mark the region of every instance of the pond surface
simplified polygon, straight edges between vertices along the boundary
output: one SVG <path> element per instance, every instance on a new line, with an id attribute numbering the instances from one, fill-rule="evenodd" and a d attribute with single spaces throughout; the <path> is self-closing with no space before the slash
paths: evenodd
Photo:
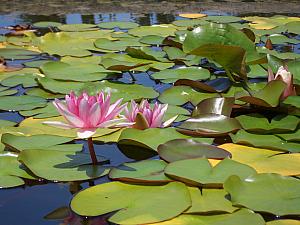
<path id="1" fill-rule="evenodd" d="M 30 24 L 41 21 L 51 21 L 69 24 L 82 23 L 88 23 L 97 24 L 101 22 L 116 21 L 131 21 L 143 25 L 162 24 L 169 23 L 181 18 L 176 14 L 179 12 L 196 12 L 205 13 L 209 15 L 272 15 L 276 14 L 293 15 L 300 16 L 300 5 L 298 1 L 256 1 L 252 0 L 236 1 L 137 1 L 88 1 L 84 4 L 80 1 L 57 1 L 53 0 L 47 1 L 34 1 L 14 0 L 1 3 L 0 8 L 0 27 L 22 24 Z M 0 191 L 0 216 L 1 220 L 0 224 L 13 225 L 81 224 L 70 218 L 64 220 L 58 218 L 63 218 L 68 214 L 64 209 L 62 215 L 56 215 L 57 219 L 49 219 L 43 218 L 49 213 L 61 207 L 68 207 L 71 199 L 78 186 L 73 183 L 39 183 L 38 185 L 34 184 L 29 184 L 23 187 L 8 189 Z M 113 166 L 132 160 L 122 154 L 116 145 L 96 145 L 97 154 L 102 155 L 110 159 Z M 161 84 L 157 84 L 145 74 L 137 77 L 136 83 L 151 86 L 158 91 L 164 90 L 169 85 Z M 4 119 L 19 122 L 23 119 L 19 114 L 10 112 L 0 113 L 0 119 Z M 130 82 L 131 78 L 129 74 L 125 74 L 122 79 L 123 82 Z M 108 178 L 102 178 L 95 181 L 95 184 L 106 182 Z M 80 185 L 84 188 L 94 184 L 85 182 Z M 101 220 L 93 222 L 93 224 L 109 224 Z M 0 29 L 0 34 L 6 34 L 6 30 Z M 299 52 L 299 45 L 297 45 L 294 52 Z M 18 87 L 20 93 L 24 91 L 22 88 Z M 90 222 L 86 221 L 82 224 L 91 224 Z"/>

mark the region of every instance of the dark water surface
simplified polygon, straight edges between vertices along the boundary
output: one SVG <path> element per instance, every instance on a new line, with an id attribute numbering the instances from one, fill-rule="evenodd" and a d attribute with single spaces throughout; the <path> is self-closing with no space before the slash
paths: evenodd
<path id="1" fill-rule="evenodd" d="M 230 1 L 213 0 L 205 1 L 103 1 L 96 0 L 86 1 L 66 1 L 52 0 L 48 1 L 36 0 L 32 1 L 22 0 L 18 0 L 6 1 L 0 0 L 0 27 L 19 24 L 28 24 L 40 21 L 55 21 L 63 23 L 98 23 L 104 21 L 131 21 L 136 22 L 142 25 L 169 23 L 177 19 L 176 13 L 181 12 L 203 12 L 212 15 L 272 15 L 276 14 L 295 15 L 300 15 L 300 5 L 299 1 L 256 1 L 252 0 Z M 86 220 L 82 223 L 71 221 L 71 219 L 63 221 L 62 219 L 51 220 L 43 219 L 47 214 L 56 209 L 62 207 L 68 207 L 73 194 L 78 188 L 74 183 L 42 183 L 38 185 L 29 184 L 24 187 L 2 190 L 0 192 L 0 225 L 27 225 L 60 224 L 92 224 Z M 121 153 L 116 145 L 97 145 L 96 150 L 97 154 L 102 155 L 110 159 L 112 165 L 117 165 L 130 160 Z M 0 114 L 0 119 L 5 119 L 20 122 L 23 118 L 16 113 L 5 112 Z M 147 86 L 153 86 L 157 89 L 166 87 L 155 86 L 148 76 L 137 76 L 137 83 L 143 84 Z M 107 178 L 102 178 L 95 181 L 95 184 L 105 182 Z M 81 184 L 82 188 L 85 188 L 92 184 L 86 182 Z M 102 221 L 93 221 L 93 224 L 108 224 Z M 123 78 L 125 82 L 127 77 L 131 78 L 125 74 Z"/>

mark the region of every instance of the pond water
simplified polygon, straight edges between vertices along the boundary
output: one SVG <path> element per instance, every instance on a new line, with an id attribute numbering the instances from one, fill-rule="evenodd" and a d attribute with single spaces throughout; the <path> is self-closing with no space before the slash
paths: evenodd
<path id="1" fill-rule="evenodd" d="M 211 15 L 269 15 L 280 14 L 296 16 L 300 15 L 299 1 L 256 1 L 252 0 L 234 1 L 159 1 L 87 1 L 86 4 L 79 3 L 83 1 L 45 1 L 30 1 L 14 0 L 3 3 L 3 1 L 0 6 L 0 27 L 22 24 L 30 24 L 41 21 L 51 21 L 69 24 L 82 23 L 89 23 L 96 24 L 101 22 L 116 21 L 130 21 L 135 22 L 141 25 L 164 24 L 169 23 L 182 18 L 178 17 L 177 12 L 199 12 Z M 93 185 L 92 183 L 86 182 L 79 184 L 73 182 L 69 183 L 29 183 L 23 187 L 0 190 L 0 216 L 1 220 L 0 224 L 15 225 L 79 224 L 110 224 L 101 219 L 88 221 L 81 218 L 82 222 L 77 221 L 76 217 L 68 216 L 67 208 L 73 195 L 76 190 Z M 111 165 L 115 166 L 132 160 L 122 154 L 116 145 L 107 145 L 95 145 L 97 154 L 102 155 L 111 160 Z M 156 91 L 160 92 L 168 87 L 168 84 L 155 83 L 145 72 L 141 75 L 136 77 L 135 83 L 153 87 Z M 0 113 L 0 119 L 4 119 L 12 121 L 19 122 L 23 119 L 18 113 L 8 112 Z M 120 80 L 124 82 L 131 82 L 131 78 L 129 74 L 124 74 Z M 55 214 L 52 219 L 44 217 L 56 209 L 60 209 L 59 213 Z M 106 182 L 107 178 L 96 179 L 95 184 Z M 0 29 L 0 34 L 5 34 L 8 30 Z M 21 87 L 17 87 L 20 95 L 24 91 Z M 294 49 L 295 52 L 299 52 L 299 44 Z"/>

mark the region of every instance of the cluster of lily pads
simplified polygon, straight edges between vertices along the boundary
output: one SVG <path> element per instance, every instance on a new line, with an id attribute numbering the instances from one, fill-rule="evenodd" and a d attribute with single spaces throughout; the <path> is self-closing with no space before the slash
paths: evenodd
<path id="1" fill-rule="evenodd" d="M 299 224 L 300 208 L 300 146 L 299 142 L 300 102 L 299 92 L 300 70 L 300 17 L 275 16 L 270 18 L 259 17 L 209 16 L 200 14 L 192 19 L 187 18 L 168 24 L 141 26 L 132 22 L 105 22 L 98 24 L 62 24 L 51 22 L 41 22 L 28 26 L 10 27 L 5 35 L 0 36 L 0 111 L 16 112 L 25 118 L 20 123 L 4 120 L 0 121 L 1 140 L 0 153 L 0 188 L 8 188 L 42 180 L 64 182 L 93 180 L 106 175 L 113 181 L 85 189 L 74 196 L 71 202 L 71 209 L 81 216 L 96 216 L 117 211 L 107 220 L 117 224 L 189 224 L 231 225 L 236 224 L 269 225 L 282 225 Z M 75 141 L 83 137 L 92 137 L 95 144 L 115 143 L 126 156 L 137 161 L 125 163 L 115 168 L 109 166 L 109 159 L 97 155 L 93 165 L 89 154 L 82 152 L 83 145 Z M 156 108 L 165 117 L 155 126 L 151 126 L 149 114 L 153 115 Z M 78 129 L 65 129 L 49 126 L 49 121 L 53 124 L 82 129 L 89 136 L 77 136 Z M 126 112 L 125 121 L 118 114 L 124 107 L 120 102 L 121 97 L 125 103 L 134 100 Z M 265 213 L 294 219 L 265 220 Z M 113 108 L 104 103 L 106 93 L 110 95 Z M 173 122 L 171 127 L 164 127 L 162 121 Z M 66 105 L 57 99 L 70 95 L 66 97 Z M 127 122 L 126 126 L 119 126 L 119 122 Z M 157 103 L 168 104 L 167 108 Z M 118 123 L 107 124 L 111 120 Z"/>

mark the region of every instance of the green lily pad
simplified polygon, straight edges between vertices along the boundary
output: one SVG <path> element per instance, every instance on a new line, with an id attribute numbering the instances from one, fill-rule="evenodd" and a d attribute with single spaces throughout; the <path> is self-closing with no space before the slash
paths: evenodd
<path id="1" fill-rule="evenodd" d="M 227 192 L 222 189 L 202 189 L 202 192 L 199 188 L 193 187 L 189 187 L 190 195 L 191 193 L 192 204 L 191 208 L 188 209 L 185 213 L 189 214 L 189 213 L 193 214 L 198 213 L 218 213 L 222 212 L 227 213 L 233 213 L 237 208 L 232 206 L 232 203 L 227 199 L 226 198 Z"/>
<path id="2" fill-rule="evenodd" d="M 1 48 L 0 51 L 0 57 L 3 57 L 5 59 L 15 60 L 19 60 L 23 59 L 23 60 L 27 59 L 31 59 L 38 56 L 40 53 L 24 49 L 10 48 Z"/>
<path id="3" fill-rule="evenodd" d="M 298 34 L 300 34 L 300 27 L 299 29 L 300 22 L 298 21 L 293 21 L 295 22 L 290 22 L 285 25 L 285 28 L 286 26 L 288 32 Z"/>
<path id="4" fill-rule="evenodd" d="M 300 221 L 299 220 L 285 219 L 278 219 L 280 220 L 275 220 L 267 222 L 266 225 L 300 225 Z"/>
<path id="5" fill-rule="evenodd" d="M 239 100 L 245 102 L 255 105 L 263 106 L 264 107 L 276 107 L 279 103 L 280 97 L 286 85 L 285 83 L 279 80 L 273 80 L 275 81 L 268 82 L 266 86 L 262 89 L 258 91 L 254 91 L 252 92 L 252 96 L 249 95 L 249 93 L 243 92 L 236 93 L 235 97 Z"/>
<path id="6" fill-rule="evenodd" d="M 58 22 L 48 21 L 39 21 L 41 22 L 37 22 L 33 24 L 33 26 L 38 27 L 44 28 L 51 27 L 58 27 L 62 25 L 62 24 Z"/>
<path id="7" fill-rule="evenodd" d="M 195 186 L 214 187 L 221 187 L 228 177 L 232 175 L 236 175 L 242 178 L 242 179 L 246 178 L 250 175 L 256 174 L 255 170 L 249 166 L 229 159 L 225 159 L 220 162 L 214 167 L 209 163 L 208 159 L 202 158 L 197 158 L 193 159 L 189 159 L 172 162 L 166 166 L 165 170 L 165 174 L 173 179 L 175 179 Z"/>
<path id="8" fill-rule="evenodd" d="M 191 201 L 187 187 L 183 184 L 178 182 L 172 182 L 166 185 L 160 186 L 147 186 L 133 185 L 117 182 L 112 182 L 104 184 L 98 185 L 94 187 L 86 189 L 75 196 L 70 204 L 73 211 L 80 215 L 91 216 L 95 216 L 104 214 L 118 210 L 114 215 L 109 218 L 109 221 L 113 223 L 128 225 L 151 223 L 163 221 L 178 216 L 191 205 Z"/>
<path id="9" fill-rule="evenodd" d="M 300 158 L 300 153 L 286 154 L 278 154 L 278 151 L 274 151 L 267 149 L 257 148 L 229 143 L 218 146 L 228 151 L 232 154 L 232 159 L 241 163 L 246 164 L 252 167 L 259 173 L 277 173 L 286 176 L 295 176 L 300 175 L 300 166 L 299 162 Z"/>
<path id="10" fill-rule="evenodd" d="M 119 40 L 109 40 L 104 38 L 100 38 L 95 41 L 94 43 L 97 48 L 112 51 L 117 51 L 115 52 L 121 51 L 125 51 L 125 49 L 129 46 L 133 46 L 131 47 L 138 46 L 145 46 L 145 44 L 140 43 L 138 38 L 137 38 L 131 37 L 133 38 L 123 38 Z"/>
<path id="11" fill-rule="evenodd" d="M 46 76 L 47 77 L 53 79 L 61 80 L 78 81 L 92 81 L 101 80 L 105 78 L 111 71 L 105 69 L 101 66 L 100 65 L 88 64 L 83 63 L 81 64 L 72 65 L 62 62 L 57 62 L 49 62 L 41 66 L 41 69 Z"/>
<path id="12" fill-rule="evenodd" d="M 59 32 L 60 33 L 48 33 L 40 38 L 39 42 L 40 42 L 38 47 L 43 51 L 53 55 L 66 56 L 72 56 L 81 57 L 88 56 L 92 54 L 88 49 L 93 50 L 95 50 L 93 40 L 82 38 L 73 38 L 67 34 Z"/>
<path id="13" fill-rule="evenodd" d="M 260 65 L 249 65 L 249 69 L 251 70 L 247 73 L 247 75 L 249 78 L 264 77 L 266 78 L 267 76 L 267 71 Z"/>
<path id="14" fill-rule="evenodd" d="M 251 146 L 264 148 L 277 150 L 280 151 L 296 152 L 300 152 L 300 144 L 298 143 L 289 142 L 285 141 L 274 135 L 261 135 L 248 133 L 243 130 L 239 130 L 235 135 L 231 134 L 230 135 L 233 142 L 233 143 L 240 144 L 251 145 Z"/>
<path id="15" fill-rule="evenodd" d="M 202 115 L 192 118 L 189 119 L 185 121 L 180 125 L 178 127 L 180 132 L 186 134 L 192 134 L 192 135 L 213 137 L 218 136 L 222 136 L 226 135 L 231 132 L 235 132 L 240 129 L 241 129 L 241 125 L 239 123 L 235 118 L 231 118 L 227 116 L 215 114 L 202 114 Z"/>
<path id="16" fill-rule="evenodd" d="M 46 106 L 46 100 L 42 98 L 38 97 L 30 96 L 22 95 L 24 96 L 6 96 L 0 97 L 0 109 L 3 110 L 17 110 L 15 111 L 22 110 L 29 110 L 37 108 Z"/>
<path id="17" fill-rule="evenodd" d="M 97 25 L 93 24 L 64 24 L 60 26 L 58 26 L 58 30 L 59 29 L 63 31 L 83 31 L 98 30 Z"/>
<path id="18" fill-rule="evenodd" d="M 246 114 L 248 115 L 243 115 L 236 117 L 235 118 L 239 121 L 243 128 L 244 129 L 250 132 L 261 133 L 282 133 L 296 130 L 298 124 L 299 124 L 300 120 L 298 117 L 289 115 L 285 116 L 286 115 L 279 115 L 275 116 L 269 123 L 269 120 L 263 116 L 259 114 Z"/>
<path id="19" fill-rule="evenodd" d="M 67 151 L 58 151 L 52 150 L 50 151 L 29 149 L 20 153 L 18 160 L 25 164 L 33 173 L 39 177 L 52 181 L 72 181 L 87 180 L 97 178 L 106 175 L 109 171 L 100 165 L 86 165 L 91 163 L 90 155 L 88 154 L 71 152 Z M 100 162 L 107 161 L 103 157 L 98 157 L 98 161 Z"/>
<path id="20" fill-rule="evenodd" d="M 206 20 L 217 23 L 229 23 L 238 22 L 242 20 L 242 18 L 234 16 L 208 16 L 204 18 Z"/>
<path id="21" fill-rule="evenodd" d="M 165 90 L 159 97 L 159 101 L 164 103 L 168 103 L 172 105 L 182 105 L 188 102 L 190 102 L 194 105 L 196 105 L 203 100 L 207 98 L 215 97 L 219 96 L 217 94 L 213 93 L 203 93 L 199 92 L 188 86 L 175 86 Z"/>
<path id="22" fill-rule="evenodd" d="M 46 106 L 46 107 L 29 110 L 19 111 L 19 115 L 20 114 L 25 117 L 31 117 L 39 119 L 44 118 L 56 117 L 60 115 L 60 114 L 51 102 L 50 103 L 48 102 Z"/>
<path id="23" fill-rule="evenodd" d="M 93 41 L 98 38 L 106 38 L 112 40 L 110 39 L 115 39 L 111 37 L 111 32 L 112 34 L 113 30 L 92 30 L 90 31 L 83 31 L 85 32 L 80 31 L 66 32 L 60 32 L 63 34 L 69 35 L 70 37 L 74 39 L 78 38 L 91 39 Z M 92 49 L 90 50 L 94 50 L 96 49 Z"/>
<path id="24" fill-rule="evenodd" d="M 160 36 L 156 35 L 149 35 L 141 37 L 139 41 L 144 44 L 155 45 L 160 45 L 162 44 L 165 37 Z"/>
<path id="25" fill-rule="evenodd" d="M 175 26 L 184 27 L 192 27 L 202 25 L 209 23 L 210 22 L 208 22 L 203 19 L 185 19 L 183 20 L 177 20 L 172 22 Z"/>
<path id="26" fill-rule="evenodd" d="M 42 89 L 38 88 L 30 88 L 32 89 L 28 89 L 25 91 L 26 95 L 40 97 L 45 99 L 49 99 L 62 98 L 66 96 L 62 94 L 54 94 L 50 92 L 48 92 Z"/>
<path id="27" fill-rule="evenodd" d="M 152 184 L 161 183 L 165 183 L 170 182 L 169 178 L 165 176 L 164 171 L 165 166 L 166 167 L 167 163 L 161 160 L 145 160 L 143 161 L 136 162 L 130 163 L 125 163 L 118 167 L 111 170 L 109 174 L 109 178 L 115 180 L 127 182 L 142 183 L 148 183 Z"/>
<path id="28" fill-rule="evenodd" d="M 118 22 L 102 22 L 97 25 L 101 28 L 110 29 L 112 29 L 117 27 L 121 29 L 130 29 L 140 26 L 136 23 L 132 22 L 116 21 Z"/>
<path id="29" fill-rule="evenodd" d="M 224 189 L 230 194 L 233 204 L 246 207 L 255 211 L 267 212 L 272 213 L 279 216 L 286 215 L 300 215 L 300 191 L 300 183 L 299 179 L 289 177 L 285 177 L 277 174 L 257 174 L 249 177 L 245 179 L 234 176 L 230 177 L 224 184 Z"/>
<path id="30" fill-rule="evenodd" d="M 196 158 L 202 158 L 219 159 L 223 159 L 228 157 L 232 157 L 230 153 L 216 146 L 212 145 L 204 144 L 194 140 L 190 139 L 176 139 L 167 142 L 158 146 L 158 153 L 161 158 L 168 162 L 172 162 L 182 160 Z"/>
<path id="31" fill-rule="evenodd" d="M 26 67 L 37 68 L 38 68 L 44 64 L 48 62 L 52 62 L 52 60 L 34 60 L 36 61 L 32 61 L 23 63 Z"/>
<path id="32" fill-rule="evenodd" d="M 272 34 L 267 37 L 265 36 L 261 37 L 261 40 L 264 42 L 266 42 L 268 38 L 269 39 L 271 40 L 272 44 L 284 44 L 288 43 L 293 44 L 299 44 L 300 42 L 299 40 L 291 38 L 288 38 L 287 36 L 279 34 Z"/>
<path id="33" fill-rule="evenodd" d="M 3 86 L 14 87 L 18 85 L 22 85 L 25 88 L 31 87 L 38 86 L 38 85 L 35 79 L 39 76 L 35 74 L 19 74 L 21 75 L 17 75 L 11 76 L 2 80 L 1 83 Z"/>
<path id="34" fill-rule="evenodd" d="M 56 94 L 68 94 L 72 91 L 74 91 L 82 89 L 84 87 L 85 83 L 81 82 L 67 81 L 60 81 L 56 80 L 46 77 L 42 77 L 38 79 L 38 83 L 46 90 Z"/>
<path id="35" fill-rule="evenodd" d="M 182 68 L 172 69 L 168 69 L 161 71 L 157 73 L 151 74 L 151 77 L 155 78 L 153 79 L 158 79 L 162 81 L 164 83 L 172 83 L 179 79 L 201 80 L 204 80 L 209 78 L 210 76 L 210 72 L 206 69 L 199 67 L 180 67 Z"/>
<path id="36" fill-rule="evenodd" d="M 131 129 L 125 129 L 121 134 L 119 138 L 118 144 L 122 151 L 127 157 L 135 159 L 146 159 L 151 157 L 157 154 L 156 152 L 159 145 L 171 140 L 178 139 L 187 138 L 191 137 L 178 133 L 174 128 L 150 128 L 145 130 Z M 198 138 L 197 141 L 210 144 L 212 143 L 212 139 L 206 138 Z M 158 135 L 160 138 L 159 140 L 157 139 Z"/>
<path id="37" fill-rule="evenodd" d="M 288 141 L 296 142 L 300 142 L 300 129 L 297 130 L 297 131 L 293 133 L 281 134 L 276 134 L 276 136 L 280 137 L 280 138 L 285 140 Z"/>
<path id="38" fill-rule="evenodd" d="M 8 188 L 23 185 L 25 182 L 20 178 L 32 179 L 36 179 L 31 175 L 30 175 L 18 160 L 16 156 L 7 155 L 3 154 L 4 155 L 0 155 L 0 188 Z"/>
<path id="39" fill-rule="evenodd" d="M 227 116 L 230 116 L 231 114 L 232 108 L 234 104 L 235 99 L 230 97 L 223 98 L 219 97 L 215 97 L 217 98 L 208 98 L 204 100 L 201 101 L 194 109 L 192 113 L 192 117 L 195 117 L 206 114 L 211 114 L 209 113 Z"/>
<path id="40" fill-rule="evenodd" d="M 166 25 L 161 24 L 161 25 L 143 26 L 142 26 L 135 28 L 129 30 L 128 33 L 134 36 L 142 37 L 150 35 L 155 35 L 165 37 L 169 36 L 173 36 L 176 31 L 177 31 L 175 27 L 171 25 Z"/>
<path id="41" fill-rule="evenodd" d="M 167 55 L 162 51 L 153 50 L 152 48 L 148 47 L 127 47 L 125 51 L 129 54 L 128 55 L 134 58 L 151 60 L 164 62 L 168 62 L 168 60 L 163 56 Z"/>
<path id="42" fill-rule="evenodd" d="M 12 121 L 6 120 L 0 120 L 0 127 L 13 126 L 14 126 L 18 123 Z"/>
<path id="43" fill-rule="evenodd" d="M 81 151 L 82 149 L 82 144 L 64 145 L 65 143 L 70 142 L 74 139 L 72 138 L 64 137 L 52 135 L 44 135 L 22 136 L 17 136 L 12 134 L 6 133 L 8 134 L 3 134 L 1 139 L 2 143 L 11 148 L 14 150 L 21 151 L 31 149 L 55 150 L 59 150 L 61 149 L 65 151 Z"/>
<path id="44" fill-rule="evenodd" d="M 265 225 L 265 221 L 264 220 L 261 216 L 262 215 L 254 213 L 251 211 L 246 209 L 242 209 L 238 211 L 231 214 L 209 215 L 210 216 L 204 215 L 180 215 L 180 216 L 170 220 L 159 223 L 152 224 L 155 225 L 172 225 L 176 224 L 185 225 L 198 225 L 202 224 L 209 225 L 225 225 L 242 224 L 246 222 L 252 225 Z"/>

